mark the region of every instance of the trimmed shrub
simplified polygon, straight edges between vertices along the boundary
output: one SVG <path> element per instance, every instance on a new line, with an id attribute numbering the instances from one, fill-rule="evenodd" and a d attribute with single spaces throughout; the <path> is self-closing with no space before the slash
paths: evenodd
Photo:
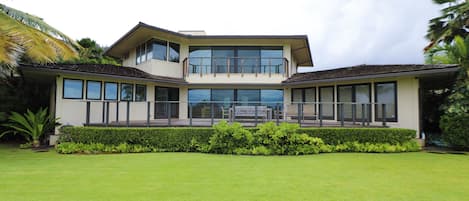
<path id="1" fill-rule="evenodd" d="M 466 113 L 462 114 L 446 114 L 442 116 L 440 122 L 440 126 L 443 132 L 443 140 L 451 145 L 452 147 L 463 150 L 469 150 L 469 114 Z"/>
<path id="2" fill-rule="evenodd" d="M 416 130 L 397 128 L 299 128 L 299 132 L 308 134 L 309 136 L 321 138 L 326 144 L 335 145 L 342 144 L 348 142 L 369 143 L 380 144 L 387 143 L 392 145 L 401 144 L 409 141 L 415 139 L 416 134 Z"/>
<path id="3" fill-rule="evenodd" d="M 261 124 L 256 128 L 243 128 L 240 123 L 229 124 L 223 121 L 211 128 L 189 128 L 185 127 L 175 128 L 120 128 L 98 127 L 65 127 L 61 129 L 62 134 L 59 140 L 58 153 L 118 153 L 174 151 L 253 155 L 294 155 L 336 152 L 398 152 L 419 150 L 418 144 L 414 141 L 415 131 L 407 129 L 381 128 L 301 128 L 296 124 L 283 123 L 278 126 L 272 122 Z"/>
<path id="4" fill-rule="evenodd" d="M 208 143 L 210 137 L 213 133 L 213 128 L 116 128 L 94 127 L 63 127 L 61 130 L 62 134 L 60 137 L 59 142 L 71 142 L 87 144 L 98 143 L 109 145 L 118 145 L 122 144 L 139 145 L 146 147 L 153 147 L 161 151 L 195 151 L 196 148 Z"/>

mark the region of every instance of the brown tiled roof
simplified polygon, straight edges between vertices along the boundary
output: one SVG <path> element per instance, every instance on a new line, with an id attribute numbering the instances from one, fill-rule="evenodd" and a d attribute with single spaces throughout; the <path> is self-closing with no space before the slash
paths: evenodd
<path id="1" fill-rule="evenodd" d="M 119 66 L 107 64 L 43 64 L 22 64 L 18 67 L 23 70 L 27 70 L 47 72 L 65 73 L 80 74 L 84 74 L 100 76 L 106 76 L 126 78 L 139 79 L 143 80 L 160 82 L 179 83 L 186 83 L 182 78 L 175 78 L 160 76 L 153 75 L 133 67 L 129 67 Z"/>
<path id="2" fill-rule="evenodd" d="M 387 77 L 403 75 L 414 75 L 434 73 L 449 72 L 453 72 L 458 69 L 458 65 L 454 64 L 446 65 L 435 65 L 413 64 L 408 65 L 361 65 L 349 67 L 339 68 L 328 70 L 300 73 L 295 74 L 291 77 L 282 83 L 289 84 L 301 83 L 316 82 L 324 81 L 343 80 L 347 80 L 369 78 Z"/>

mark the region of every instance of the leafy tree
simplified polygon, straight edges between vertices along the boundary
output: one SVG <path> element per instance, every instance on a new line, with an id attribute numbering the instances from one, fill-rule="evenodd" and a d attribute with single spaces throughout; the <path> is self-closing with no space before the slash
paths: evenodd
<path id="1" fill-rule="evenodd" d="M 430 44 L 425 47 L 426 52 L 441 42 L 447 43 L 448 44 L 452 42 L 457 35 L 458 35 L 464 38 L 468 35 L 469 31 L 469 0 L 433 0 L 433 2 L 442 5 L 448 5 L 446 8 L 442 9 L 442 15 L 438 17 L 434 18 L 430 20 L 429 26 L 426 37 L 430 40 Z"/>
<path id="2" fill-rule="evenodd" d="M 84 38 L 77 41 L 80 46 L 82 47 L 79 51 L 79 53 L 80 57 L 72 60 L 64 61 L 62 62 L 65 63 L 78 63 L 99 64 L 105 64 L 120 65 L 120 61 L 116 60 L 113 58 L 106 56 L 103 55 L 104 51 L 104 48 L 102 47 L 93 40 L 89 38 Z"/>
<path id="3" fill-rule="evenodd" d="M 1 72 L 4 74 L 14 70 L 14 67 L 18 65 L 18 62 L 41 63 L 49 63 L 61 60 L 67 60 L 76 58 L 79 56 L 76 50 L 80 48 L 80 45 L 61 32 L 47 24 L 41 18 L 9 7 L 2 4 L 0 4 L 0 60 Z"/>
<path id="4" fill-rule="evenodd" d="M 424 49 L 427 57 L 427 63 L 454 63 L 459 64 L 460 68 L 456 81 L 450 94 L 447 99 L 447 103 L 442 106 L 444 113 L 440 121 L 440 126 L 443 132 L 443 139 L 453 146 L 460 148 L 469 148 L 469 33 L 469 0 L 432 0 L 438 4 L 444 4 L 449 5 L 442 10 L 442 16 L 431 19 L 427 34 L 427 38 L 430 40 L 430 44 Z"/>

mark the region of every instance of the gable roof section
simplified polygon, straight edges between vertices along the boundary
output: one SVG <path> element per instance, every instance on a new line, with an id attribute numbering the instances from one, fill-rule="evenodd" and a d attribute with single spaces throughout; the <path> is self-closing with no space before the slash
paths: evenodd
<path id="1" fill-rule="evenodd" d="M 370 78 L 395 77 L 396 76 L 420 76 L 439 73 L 447 73 L 456 72 L 458 69 L 458 65 L 454 64 L 444 65 L 435 65 L 413 64 L 408 65 L 363 65 L 348 67 L 319 71 L 295 74 L 291 77 L 282 83 L 289 85 L 301 84 L 316 83 L 336 81 L 354 80 Z"/>
<path id="2" fill-rule="evenodd" d="M 53 74 L 73 74 L 93 76 L 99 76 L 116 78 L 121 79 L 126 79 L 158 82 L 180 84 L 187 83 L 181 78 L 175 78 L 160 76 L 153 75 L 132 67 L 117 66 L 113 65 L 105 64 L 43 64 L 21 64 L 19 67 L 20 70 L 34 72 Z"/>
<path id="3" fill-rule="evenodd" d="M 172 41 L 181 43 L 198 44 L 209 44 L 217 41 L 238 40 L 243 42 L 241 43 L 249 43 L 249 42 L 270 44 L 271 40 L 277 40 L 290 43 L 293 55 L 298 61 L 298 66 L 313 66 L 313 63 L 311 54 L 307 35 L 189 35 L 176 32 L 139 22 L 139 23 L 107 49 L 104 54 L 113 57 L 120 58 L 126 55 L 130 49 L 150 39 L 154 36 L 160 36 Z"/>

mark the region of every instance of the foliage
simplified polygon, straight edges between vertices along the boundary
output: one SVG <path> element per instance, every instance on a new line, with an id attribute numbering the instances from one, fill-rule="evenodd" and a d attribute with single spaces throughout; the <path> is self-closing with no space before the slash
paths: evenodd
<path id="1" fill-rule="evenodd" d="M 213 134 L 213 129 L 209 128 L 116 128 L 94 127 L 61 127 L 60 143 L 67 142 L 71 142 L 87 144 L 96 143 L 101 143 L 107 145 L 117 145 L 122 144 L 141 145 L 147 147 L 153 147 L 161 151 L 193 151 L 197 148 L 207 144 L 211 135 Z"/>
<path id="2" fill-rule="evenodd" d="M 61 61 L 60 63 L 68 63 L 75 64 L 79 63 L 90 64 L 103 64 L 120 65 L 120 61 L 114 59 L 114 58 L 106 56 L 103 55 L 104 51 L 104 48 L 102 47 L 93 40 L 89 38 L 84 38 L 77 41 L 78 43 L 82 48 L 79 49 L 79 57 L 74 59 L 65 61 Z"/>
<path id="3" fill-rule="evenodd" d="M 221 121 L 221 122 L 213 126 L 214 131 L 212 136 L 210 137 L 209 144 L 208 148 L 210 152 L 215 153 L 221 153 L 230 154 L 234 153 L 234 150 L 241 147 L 244 148 L 250 148 L 254 139 L 252 133 L 247 130 L 239 123 L 228 124 L 226 121 Z"/>
<path id="4" fill-rule="evenodd" d="M 137 153 L 154 152 L 159 151 L 151 146 L 145 146 L 137 144 L 132 144 L 122 143 L 118 145 L 107 145 L 100 143 L 92 143 L 88 144 L 68 142 L 64 142 L 57 145 L 55 150 L 59 153 L 63 154 L 80 153 L 87 154 L 110 153 Z"/>
<path id="5" fill-rule="evenodd" d="M 3 73 L 7 72 L 17 66 L 18 62 L 45 63 L 55 62 L 61 60 L 68 60 L 78 57 L 78 52 L 74 49 L 80 47 L 76 42 L 57 30 L 47 24 L 40 18 L 0 4 L 0 63 Z"/>
<path id="6" fill-rule="evenodd" d="M 10 121 L 2 125 L 10 129 L 2 133 L 0 136 L 1 137 L 7 133 L 18 133 L 24 136 L 28 142 L 32 142 L 33 146 L 35 147 L 39 146 L 39 140 L 45 133 L 45 132 L 53 130 L 56 126 L 60 125 L 57 123 L 58 118 L 54 118 L 54 116 L 47 113 L 47 108 L 41 109 L 34 113 L 29 110 L 22 115 L 16 112 L 12 112 L 11 116 L 7 119 Z"/>
<path id="7" fill-rule="evenodd" d="M 347 142 L 342 144 L 334 145 L 328 145 L 322 146 L 320 152 L 326 153 L 335 152 L 352 152 L 375 153 L 389 153 L 410 152 L 419 151 L 420 147 L 418 143 L 414 140 L 406 142 L 392 145 L 387 143 L 367 143 L 351 142 Z"/>
<path id="8" fill-rule="evenodd" d="M 342 144 L 348 142 L 369 143 L 373 143 L 377 144 L 386 143 L 393 145 L 406 142 L 411 140 L 415 138 L 416 134 L 416 130 L 397 128 L 300 128 L 299 132 L 307 134 L 310 136 L 315 137 L 321 138 L 326 144 L 333 145 Z"/>
<path id="9" fill-rule="evenodd" d="M 441 16 L 431 19 L 429 23 L 429 26 L 426 37 L 430 40 L 430 44 L 425 47 L 425 51 L 429 50 L 436 45 L 440 44 L 442 42 L 448 44 L 452 43 L 454 39 L 457 35 L 464 37 L 468 36 L 469 31 L 469 4 L 467 0 L 433 0 L 433 2 L 442 5 L 444 4 L 449 6 L 441 10 L 442 14 Z"/>

